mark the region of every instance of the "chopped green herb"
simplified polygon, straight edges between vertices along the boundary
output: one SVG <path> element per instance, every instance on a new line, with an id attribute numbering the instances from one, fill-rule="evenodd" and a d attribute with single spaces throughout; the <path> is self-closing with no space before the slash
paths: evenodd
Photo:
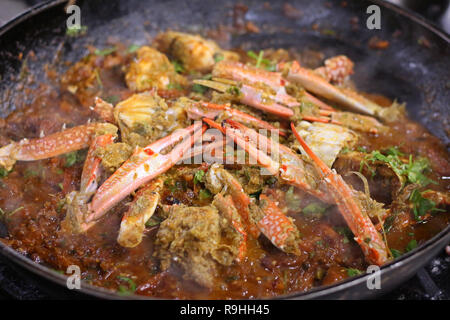
<path id="1" fill-rule="evenodd" d="M 104 100 L 109 103 L 114 105 L 118 102 L 120 101 L 120 97 L 117 95 L 113 95 L 106 97 Z"/>
<path id="2" fill-rule="evenodd" d="M 384 224 L 384 228 L 383 228 L 385 233 L 389 232 L 392 229 L 394 220 L 395 220 L 395 215 L 389 215 L 385 220 Z"/>
<path id="3" fill-rule="evenodd" d="M 413 249 L 417 248 L 417 244 L 418 245 L 416 240 L 414 239 L 410 241 L 406 247 L 406 252 L 412 251 Z"/>
<path id="4" fill-rule="evenodd" d="M 403 253 L 401 251 L 394 249 L 390 249 L 390 250 L 392 254 L 393 258 L 397 258 L 401 256 Z"/>
<path id="5" fill-rule="evenodd" d="M 366 153 L 368 152 L 366 148 L 367 147 L 364 147 L 358 146 L 357 149 L 359 152 Z"/>
<path id="6" fill-rule="evenodd" d="M 60 175 L 64 173 L 64 171 L 60 168 L 59 167 L 56 171 L 57 174 Z"/>
<path id="7" fill-rule="evenodd" d="M 202 85 L 198 84 L 194 84 L 192 87 L 192 91 L 202 94 L 204 94 L 208 89 L 208 88 Z"/>
<path id="8" fill-rule="evenodd" d="M 66 29 L 66 35 L 70 37 L 75 37 L 83 35 L 87 32 L 88 27 L 86 26 L 74 26 Z"/>
<path id="9" fill-rule="evenodd" d="M 240 89 L 236 86 L 231 86 L 225 91 L 228 93 L 235 96 L 239 96 L 241 94 Z"/>
<path id="10" fill-rule="evenodd" d="M 102 83 L 100 75 L 98 69 L 95 69 L 94 72 L 94 74 L 96 78 L 98 84 L 100 88 L 103 88 L 103 83 Z"/>
<path id="11" fill-rule="evenodd" d="M 285 196 L 286 203 L 288 208 L 291 210 L 299 211 L 301 207 L 302 201 L 302 200 L 294 191 L 294 187 L 291 186 L 286 193 Z"/>
<path id="12" fill-rule="evenodd" d="M 202 182 L 205 175 L 205 172 L 203 170 L 199 170 L 195 172 L 194 177 L 194 184 L 198 184 Z"/>
<path id="13" fill-rule="evenodd" d="M 63 183 L 58 183 L 58 187 L 62 190 L 64 189 Z"/>
<path id="14" fill-rule="evenodd" d="M 263 58 L 264 52 L 262 49 L 257 55 L 253 50 L 252 52 L 251 50 L 247 52 L 247 55 L 251 58 L 256 60 L 256 62 L 255 66 L 258 68 L 262 65 L 260 64 L 264 64 L 266 70 L 271 71 L 276 71 L 276 64 L 269 60 Z"/>
<path id="15" fill-rule="evenodd" d="M 418 189 L 414 189 L 411 194 L 409 199 L 410 201 L 413 205 L 413 209 L 414 215 L 416 220 L 421 220 L 421 217 L 425 215 L 428 212 L 432 213 L 433 212 L 444 212 L 445 210 L 440 209 L 436 208 L 436 206 L 435 202 L 429 199 L 423 197 L 421 193 Z"/>
<path id="16" fill-rule="evenodd" d="M 183 90 L 183 88 L 180 84 L 176 83 L 169 83 L 169 85 L 167 87 L 168 89 Z"/>
<path id="17" fill-rule="evenodd" d="M 319 216 L 319 217 L 326 211 L 326 207 L 318 203 L 311 203 L 302 209 L 303 214 L 304 213 L 310 215 L 314 214 L 318 214 Z"/>
<path id="18" fill-rule="evenodd" d="M 124 295 L 128 295 L 134 293 L 136 290 L 136 285 L 134 281 L 130 278 L 122 276 L 117 276 L 117 279 L 127 283 L 127 286 L 120 285 L 119 288 L 119 294 Z"/>
<path id="19" fill-rule="evenodd" d="M 205 200 L 210 198 L 211 196 L 211 192 L 210 194 L 209 190 L 205 189 L 201 189 L 199 192 L 199 197 L 201 200 Z"/>
<path id="20" fill-rule="evenodd" d="M 152 216 L 145 224 L 146 227 L 152 227 L 160 224 L 163 220 L 160 218 L 156 216 Z"/>
<path id="21" fill-rule="evenodd" d="M 180 62 L 176 61 L 172 61 L 173 67 L 174 65 L 175 72 L 179 73 L 183 73 L 185 70 L 183 66 Z"/>
<path id="22" fill-rule="evenodd" d="M 362 274 L 362 271 L 359 270 L 354 268 L 346 268 L 347 274 L 350 277 L 356 276 Z"/>
<path id="23" fill-rule="evenodd" d="M 272 176 L 268 178 L 265 182 L 266 185 L 272 185 L 278 182 L 278 179 L 274 176 Z"/>
<path id="24" fill-rule="evenodd" d="M 341 154 L 345 154 L 350 152 L 350 149 L 347 147 L 343 147 L 340 152 Z"/>
<path id="25" fill-rule="evenodd" d="M 256 192 L 249 194 L 250 197 L 254 198 L 259 200 L 259 198 L 262 192 L 262 189 L 261 189 Z"/>
<path id="26" fill-rule="evenodd" d="M 422 186 L 426 186 L 430 183 L 437 183 L 423 175 L 425 172 L 429 171 L 429 163 L 427 159 L 421 158 L 414 161 L 412 159 L 412 155 L 409 156 L 409 163 L 404 163 L 399 157 L 404 155 L 394 147 L 392 147 L 384 151 L 385 154 L 377 150 L 373 151 L 365 157 L 363 161 L 361 161 L 360 172 L 365 165 L 371 170 L 374 176 L 375 171 L 368 165 L 377 161 L 386 162 L 392 170 L 399 176 L 404 176 L 407 180 L 408 183 L 418 184 Z"/>
<path id="27" fill-rule="evenodd" d="M 78 159 L 76 150 L 75 152 L 72 152 L 65 154 L 65 162 L 64 166 L 66 167 L 70 167 L 74 165 L 77 161 Z"/>
<path id="28" fill-rule="evenodd" d="M 133 44 L 129 46 L 127 50 L 127 53 L 133 53 L 137 51 L 141 46 L 134 44 Z"/>
<path id="29" fill-rule="evenodd" d="M 116 50 L 117 52 L 117 48 L 116 47 L 112 47 L 110 48 L 106 48 L 102 50 L 96 49 L 94 52 L 95 55 L 104 56 L 108 55 L 115 52 Z"/>
<path id="30" fill-rule="evenodd" d="M 224 58 L 223 54 L 221 53 L 217 53 L 212 57 L 214 57 L 214 61 L 217 63 L 223 60 Z"/>

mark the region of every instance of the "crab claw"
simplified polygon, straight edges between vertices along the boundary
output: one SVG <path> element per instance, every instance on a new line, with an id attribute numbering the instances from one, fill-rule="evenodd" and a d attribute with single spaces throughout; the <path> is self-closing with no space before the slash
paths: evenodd
<path id="1" fill-rule="evenodd" d="M 206 128 L 202 127 L 199 122 L 185 129 L 177 130 L 173 133 L 151 144 L 144 148 L 137 147 L 132 156 L 111 176 L 104 182 L 88 205 L 89 213 L 87 217 L 87 222 L 95 221 L 102 217 L 105 213 L 138 187 L 146 183 L 169 169 L 185 156 L 188 151 L 197 139 L 199 139 Z M 174 144 L 184 137 L 184 140 L 173 148 L 169 153 L 165 154 L 159 152 Z"/>
<path id="2" fill-rule="evenodd" d="M 320 174 L 322 178 L 327 184 L 328 190 L 334 199 L 336 204 L 351 230 L 355 236 L 355 240 L 360 246 L 368 262 L 373 264 L 382 265 L 388 261 L 388 250 L 381 236 L 378 232 L 370 219 L 362 210 L 362 204 L 354 196 L 355 192 L 351 187 L 347 185 L 340 175 L 333 171 L 318 157 L 314 153 L 298 133 L 293 123 L 291 123 L 291 128 L 295 136 L 304 150 L 312 160 Z"/>
<path id="3" fill-rule="evenodd" d="M 101 158 L 94 156 L 97 149 L 113 143 L 115 137 L 111 134 L 105 134 L 95 138 L 90 147 L 83 167 L 79 192 L 71 192 L 67 197 L 67 207 L 66 216 L 62 224 L 63 230 L 73 233 L 83 232 L 90 228 L 91 224 L 86 224 L 84 217 L 86 210 L 86 204 L 97 189 L 99 177 L 101 173 Z"/>
<path id="4" fill-rule="evenodd" d="M 228 126 L 223 126 L 209 119 L 203 119 L 208 125 L 219 130 L 230 138 L 250 155 L 251 158 L 255 159 L 258 164 L 272 174 L 280 177 L 286 183 L 299 188 L 317 197 L 323 201 L 328 202 L 333 201 L 319 187 L 320 178 L 315 174 L 315 170 L 307 170 L 305 162 L 289 148 L 272 140 L 241 124 L 229 119 L 225 121 Z M 268 152 L 272 157 L 267 154 Z"/>
<path id="5" fill-rule="evenodd" d="M 281 136 L 286 136 L 286 134 L 276 127 L 267 122 L 236 109 L 231 108 L 229 105 L 224 105 L 207 102 L 196 102 L 188 107 L 187 111 L 190 118 L 195 119 L 200 119 L 204 117 L 212 119 L 218 118 L 222 119 L 226 118 L 230 118 L 234 119 L 234 120 L 259 129 L 277 130 Z"/>
<path id="6" fill-rule="evenodd" d="M 93 138 L 96 134 L 109 133 L 116 134 L 118 128 L 113 125 L 106 123 L 90 123 L 92 124 L 83 125 L 75 127 L 37 139 L 23 139 L 18 142 L 14 142 L 4 147 L 0 148 L 0 166 L 5 167 L 8 171 L 13 167 L 16 161 L 29 161 L 40 160 L 57 156 L 66 153 L 82 149 L 88 147 Z"/>
<path id="7" fill-rule="evenodd" d="M 391 108 L 384 108 L 375 103 L 352 90 L 338 87 L 331 84 L 325 79 L 312 70 L 301 67 L 297 61 L 293 61 L 287 74 L 287 79 L 302 86 L 307 90 L 315 94 L 340 104 L 357 112 L 372 116 L 375 116 L 384 120 L 392 120 L 387 118 L 388 116 L 394 114 L 391 112 L 386 112 Z"/>

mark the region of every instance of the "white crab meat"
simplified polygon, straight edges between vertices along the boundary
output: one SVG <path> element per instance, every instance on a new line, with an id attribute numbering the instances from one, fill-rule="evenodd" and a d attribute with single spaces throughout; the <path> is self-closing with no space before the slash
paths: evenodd
<path id="1" fill-rule="evenodd" d="M 357 134 L 353 131 L 345 127 L 327 123 L 320 123 L 316 122 L 312 123 L 305 121 L 301 121 L 296 127 L 297 131 L 306 142 L 316 155 L 330 167 L 332 166 L 342 148 L 346 147 L 350 147 L 355 144 L 358 138 Z M 300 150 L 304 155 L 305 153 L 299 144 L 295 142 L 293 147 Z"/>

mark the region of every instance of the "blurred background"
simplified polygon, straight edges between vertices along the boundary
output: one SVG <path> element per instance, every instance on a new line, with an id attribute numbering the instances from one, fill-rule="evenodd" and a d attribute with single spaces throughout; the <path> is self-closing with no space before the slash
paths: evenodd
<path id="1" fill-rule="evenodd" d="M 450 33 L 450 0 L 385 0 L 414 11 L 420 14 L 448 33 Z M 46 1 L 44 0 L 0 0 L 0 26 L 7 22 L 10 19 L 14 17 L 29 7 Z M 241 1 L 245 3 L 245 0 Z"/>

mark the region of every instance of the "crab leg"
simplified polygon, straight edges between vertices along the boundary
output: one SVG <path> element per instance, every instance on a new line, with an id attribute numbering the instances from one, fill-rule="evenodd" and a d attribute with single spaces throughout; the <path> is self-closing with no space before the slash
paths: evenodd
<path id="1" fill-rule="evenodd" d="M 212 74 L 213 78 L 218 78 L 231 79 L 243 83 L 247 83 L 251 85 L 263 84 L 275 91 L 275 95 L 271 95 L 272 99 L 277 102 L 292 108 L 300 105 L 300 103 L 293 97 L 287 94 L 285 88 L 287 81 L 283 79 L 281 73 L 277 72 L 272 72 L 251 66 L 243 64 L 239 62 L 229 61 L 222 60 L 214 66 Z"/>
<path id="2" fill-rule="evenodd" d="M 373 116 L 382 116 L 382 107 L 366 98 L 351 90 L 337 87 L 331 84 L 313 71 L 301 67 L 297 61 L 293 61 L 291 66 L 287 75 L 287 79 L 292 82 L 297 83 L 301 85 L 308 90 L 316 94 L 341 104 L 358 112 Z"/>
<path id="3" fill-rule="evenodd" d="M 205 129 L 198 123 L 183 130 L 178 130 L 172 134 L 155 142 L 144 148 L 137 147 L 132 156 L 110 177 L 103 184 L 97 192 L 89 205 L 89 214 L 87 218 L 88 222 L 96 220 L 105 214 L 110 209 L 129 194 L 140 186 L 166 171 L 182 159 L 197 139 L 201 138 L 201 134 Z M 177 145 L 169 153 L 162 155 L 160 151 L 173 144 L 183 138 L 188 138 Z M 193 132 L 195 134 L 190 136 Z"/>
<path id="4" fill-rule="evenodd" d="M 279 176 L 288 184 L 295 186 L 317 197 L 323 201 L 330 202 L 331 200 L 319 187 L 318 183 L 320 180 L 313 171 L 307 170 L 306 166 L 303 160 L 298 157 L 294 152 L 284 145 L 274 142 L 268 138 L 245 126 L 229 119 L 225 122 L 232 127 L 223 126 L 209 119 L 203 119 L 207 124 L 217 129 L 234 140 L 236 144 L 245 150 L 250 156 L 256 160 L 259 165 L 268 170 L 271 174 Z M 272 154 L 273 157 L 278 157 L 277 162 L 264 152 L 257 148 L 265 148 L 267 152 Z"/>
<path id="5" fill-rule="evenodd" d="M 74 191 L 67 196 L 68 203 L 65 220 L 62 223 L 63 230 L 73 233 L 83 232 L 90 228 L 92 225 L 85 222 L 84 217 L 87 202 L 97 189 L 98 179 L 101 173 L 101 159 L 95 156 L 95 151 L 99 148 L 107 145 L 113 143 L 115 137 L 111 134 L 104 134 L 106 135 L 97 136 L 92 143 L 89 149 L 83 168 L 79 192 Z"/>
<path id="6" fill-rule="evenodd" d="M 194 80 L 194 83 L 202 85 L 222 92 L 226 92 L 234 96 L 235 99 L 242 103 L 258 109 L 284 118 L 288 118 L 294 115 L 294 113 L 291 109 L 276 102 L 276 97 L 268 93 L 266 93 L 247 84 L 240 84 L 228 81 L 223 82 L 207 80 Z"/>
<path id="7" fill-rule="evenodd" d="M 267 122 L 243 112 L 232 108 L 228 105 L 223 105 L 206 102 L 200 102 L 195 105 L 188 107 L 187 111 L 191 119 L 200 119 L 204 117 L 213 119 L 219 117 L 222 112 L 230 117 L 235 120 L 260 129 L 275 130 L 279 131 L 279 135 L 286 136 L 286 134 L 279 129 Z M 200 105 L 201 109 L 196 106 L 196 105 Z M 209 110 L 204 112 L 203 109 Z"/>
<path id="8" fill-rule="evenodd" d="M 12 168 L 16 161 L 31 161 L 49 158 L 88 147 L 91 141 L 93 136 L 97 133 L 109 132 L 114 134 L 118 131 L 116 127 L 107 123 L 90 123 L 92 124 L 83 125 L 75 127 L 37 139 L 23 139 L 18 142 L 14 142 L 4 147 L 0 148 L 0 165 L 9 170 Z"/>
<path id="9" fill-rule="evenodd" d="M 228 219 L 235 230 L 240 234 L 241 240 L 239 246 L 239 251 L 238 258 L 241 262 L 244 257 L 247 251 L 247 240 L 248 236 L 244 226 L 238 213 L 232 197 L 231 195 L 226 195 L 225 197 L 219 192 L 214 198 L 213 205 L 218 208 L 219 212 L 220 212 L 224 215 L 226 219 Z"/>
<path id="10" fill-rule="evenodd" d="M 388 250 L 385 245 L 381 236 L 378 232 L 368 216 L 362 213 L 361 206 L 353 196 L 354 192 L 345 182 L 340 175 L 334 172 L 318 157 L 312 151 L 297 132 L 293 123 L 291 123 L 291 129 L 305 151 L 313 161 L 325 182 L 327 183 L 328 189 L 335 201 L 335 202 L 355 237 L 356 242 L 360 245 L 368 262 L 374 264 L 381 265 L 388 261 Z"/>
<path id="11" fill-rule="evenodd" d="M 160 195 L 159 192 L 163 185 L 163 180 L 158 178 L 139 190 L 130 206 L 129 210 L 125 213 L 122 219 L 118 236 L 117 241 L 121 246 L 130 248 L 138 245 L 141 243 L 146 223 L 153 215 L 160 199 Z"/>

